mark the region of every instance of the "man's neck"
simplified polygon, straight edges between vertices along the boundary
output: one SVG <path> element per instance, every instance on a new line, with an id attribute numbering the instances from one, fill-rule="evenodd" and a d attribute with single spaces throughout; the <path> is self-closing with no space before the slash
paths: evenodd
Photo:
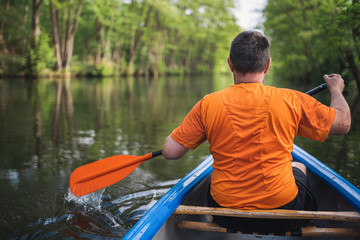
<path id="1" fill-rule="evenodd" d="M 263 73 L 248 73 L 244 75 L 240 74 L 236 72 L 233 72 L 234 80 L 234 84 L 245 83 L 258 83 L 263 84 L 263 82 L 265 74 Z"/>

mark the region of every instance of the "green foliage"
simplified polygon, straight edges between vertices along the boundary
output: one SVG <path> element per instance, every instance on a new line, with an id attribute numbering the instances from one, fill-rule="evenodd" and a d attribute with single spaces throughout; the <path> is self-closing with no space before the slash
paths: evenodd
<path id="1" fill-rule="evenodd" d="M 272 43 L 272 54 L 273 62 L 278 62 L 272 66 L 276 76 L 296 82 L 300 83 L 321 82 L 323 74 L 336 72 L 342 74 L 346 82 L 354 80 L 358 83 L 358 88 L 360 89 L 359 44 L 360 42 L 360 3 L 356 0 L 351 1 L 343 0 L 328 0 L 324 1 L 316 0 L 302 0 L 298 1 L 282 0 L 274 0 L 269 1 L 264 11 L 266 21 L 264 25 L 266 34 L 270 36 Z"/>
<path id="2" fill-rule="evenodd" d="M 54 47 L 51 47 L 50 44 L 51 41 L 49 37 L 46 33 L 42 33 L 37 37 L 36 42 L 36 46 L 35 48 L 31 47 L 29 47 L 28 52 L 29 56 L 29 60 L 33 66 L 33 70 L 39 74 L 44 73 L 45 69 L 51 69 L 55 61 L 54 54 Z"/>
<path id="3" fill-rule="evenodd" d="M 15 55 L 13 56 L 3 54 L 1 55 L 0 56 L 0 64 L 1 62 L 0 69 L 0 75 L 18 75 L 16 74 L 24 75 L 24 73 L 26 62 L 26 57 L 24 56 Z"/>
<path id="4" fill-rule="evenodd" d="M 0 4 L 0 74 L 8 75 L 17 74 L 24 75 L 26 63 L 27 45 L 30 27 L 29 16 L 28 1 L 22 0 L 17 1 L 1 1 Z"/>
<path id="5" fill-rule="evenodd" d="M 81 2 L 83 5 L 74 41 L 74 49 L 68 54 L 73 54 L 73 61 L 71 67 L 73 74 L 102 76 L 121 74 L 130 74 L 153 75 L 195 73 L 228 72 L 226 60 L 228 55 L 230 40 L 241 30 L 235 23 L 235 18 L 229 9 L 233 7 L 233 1 L 229 0 L 161 0 L 125 1 L 111 0 L 107 1 L 93 0 L 91 1 L 74 1 L 73 7 Z M 360 4 L 358 0 L 301 0 L 297 1 L 285 0 L 271 0 L 264 9 L 265 23 L 265 33 L 271 37 L 273 62 L 272 69 L 274 75 L 300 83 L 321 82 L 321 77 L 324 73 L 339 72 L 349 81 L 355 79 L 360 87 Z M 50 3 L 53 2 L 59 12 L 57 16 L 59 29 L 65 30 L 69 13 L 59 9 L 66 9 L 70 3 L 66 1 L 41 1 L 39 18 L 41 33 L 33 44 L 32 37 L 32 1 L 19 0 L 19 1 L 2 1 L 0 11 L 0 74 L 19 74 L 30 72 L 41 74 L 54 66 L 54 39 Z M 65 42 L 67 33 L 63 30 L 60 37 L 61 49 L 66 49 Z"/>
<path id="6" fill-rule="evenodd" d="M 234 5 L 232 0 L 183 0 L 177 1 L 167 0 L 137 1 L 133 0 L 129 1 L 107 0 L 109 1 L 93 0 L 91 1 L 82 1 L 82 10 L 74 40 L 73 56 L 71 70 L 73 74 L 104 76 L 118 74 L 136 74 L 151 75 L 211 72 L 215 69 L 225 69 L 226 60 L 229 42 L 240 30 L 235 23 L 235 18 L 229 10 Z M 0 21 L 2 27 L 0 33 L 0 49 L 5 48 L 9 50 L 6 57 L 1 57 L 0 65 L 3 72 L 9 73 L 7 65 L 16 66 L 12 63 L 22 59 L 14 70 L 41 73 L 55 62 L 53 57 L 55 44 L 53 32 L 51 9 L 51 1 L 58 11 L 57 18 L 57 24 L 61 33 L 59 38 L 62 51 L 66 51 L 65 40 L 68 35 L 65 31 L 67 26 L 68 12 L 63 10 L 68 8 L 70 2 L 57 0 L 41 1 L 39 18 L 41 33 L 34 46 L 31 40 L 32 18 L 32 1 L 19 0 L 15 2 L 10 1 L 9 8 L 1 8 Z M 78 1 L 74 1 L 72 7 L 76 8 Z M 70 20 L 75 21 L 75 12 Z M 13 56 L 18 56 L 10 61 Z M 1 39 L 4 39 L 3 45 Z"/>

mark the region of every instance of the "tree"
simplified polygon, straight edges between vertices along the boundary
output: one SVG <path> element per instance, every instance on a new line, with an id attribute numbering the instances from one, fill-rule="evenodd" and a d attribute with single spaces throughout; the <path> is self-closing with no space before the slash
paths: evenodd
<path id="1" fill-rule="evenodd" d="M 347 1 L 338 3 L 334 12 L 334 17 L 330 17 L 323 20 L 323 29 L 329 33 L 328 43 L 335 49 L 341 53 L 337 58 L 348 68 L 352 78 L 355 80 L 360 93 L 360 20 L 360 0 L 354 0 L 352 1 Z"/>
<path id="2" fill-rule="evenodd" d="M 74 39 L 75 33 L 79 23 L 79 20 L 83 4 L 82 0 L 68 0 L 70 1 L 60 2 L 51 1 L 51 11 L 53 31 L 53 36 L 55 44 L 56 54 L 56 68 L 59 72 L 64 70 L 66 74 L 70 74 L 70 65 L 72 57 L 74 44 Z M 61 20 L 60 22 L 59 15 L 61 13 Z M 59 30 L 59 25 L 61 27 Z"/>
<path id="3" fill-rule="evenodd" d="M 39 0 L 26 1 L 22 0 L 15 1 L 3 0 L 0 10 L 0 53 L 0 71 L 4 73 L 14 73 L 27 72 L 31 75 L 41 73 L 54 63 L 54 71 L 67 74 L 81 74 L 101 76 L 117 73 L 128 75 L 152 75 L 212 72 L 217 63 L 217 59 L 225 57 L 229 42 L 239 31 L 239 27 L 235 25 L 235 19 L 230 10 L 233 6 L 232 0 L 132 0 L 126 1 L 110 0 L 106 1 L 96 0 L 87 1 L 81 0 L 51 0 L 47 1 Z"/>
<path id="4" fill-rule="evenodd" d="M 297 1 L 283 0 L 274 0 L 269 1 L 263 12 L 266 18 L 265 25 L 265 33 L 270 36 L 272 43 L 272 54 L 274 62 L 273 66 L 276 76 L 286 79 L 292 79 L 293 81 L 307 84 L 311 82 L 322 82 L 322 74 L 336 72 L 342 74 L 347 83 L 354 78 L 360 90 L 360 74 L 359 29 L 360 9 L 359 0 L 355 0 L 351 1 L 335 0 L 322 1 L 318 0 L 301 0 Z"/>
<path id="5" fill-rule="evenodd" d="M 318 46 L 316 43 L 319 36 L 319 31 L 315 26 L 316 24 L 315 19 L 318 17 L 321 1 L 317 0 L 301 0 L 297 1 L 285 0 L 269 1 L 264 10 L 264 14 L 266 18 L 265 24 L 265 33 L 271 37 L 272 43 L 271 49 L 274 62 L 279 65 L 273 64 L 275 68 L 284 78 L 293 79 L 304 82 L 308 82 L 315 77 L 316 70 L 322 60 L 315 53 Z"/>
<path id="6" fill-rule="evenodd" d="M 32 3 L 32 17 L 31 15 L 32 22 L 29 42 L 27 58 L 27 68 L 26 72 L 29 77 L 36 77 L 48 67 L 53 63 L 53 50 L 50 44 L 50 40 L 46 32 L 40 32 L 40 6 L 44 0 L 33 0 Z"/>
<path id="7" fill-rule="evenodd" d="M 3 75 L 18 73 L 20 72 L 23 75 L 26 70 L 26 64 L 27 48 L 29 41 L 29 2 L 24 0 L 14 1 L 7 0 L 5 1 L 1 1 L 0 14 L 0 74 L 5 74 Z"/>

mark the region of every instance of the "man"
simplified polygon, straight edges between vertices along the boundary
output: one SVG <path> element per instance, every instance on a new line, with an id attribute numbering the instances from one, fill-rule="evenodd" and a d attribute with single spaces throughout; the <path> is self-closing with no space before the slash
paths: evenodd
<path id="1" fill-rule="evenodd" d="M 246 31 L 241 33 L 232 40 L 228 64 L 233 74 L 234 84 L 226 89 L 207 95 L 197 103 L 184 119 L 183 123 L 170 134 L 165 141 L 162 152 L 166 159 L 179 159 L 190 149 L 194 149 L 207 139 L 210 144 L 209 149 L 214 158 L 212 179 L 208 198 L 209 206 L 218 206 L 242 209 L 273 209 L 278 208 L 315 210 L 316 206 L 308 185 L 305 166 L 300 163 L 292 163 L 291 153 L 295 136 L 298 135 L 318 141 L 323 142 L 329 134 L 336 135 L 345 134 L 349 131 L 351 123 L 350 111 L 347 103 L 342 94 L 344 82 L 340 75 L 335 74 L 325 75 L 324 79 L 331 96 L 331 103 L 329 107 L 322 104 L 306 94 L 297 91 L 272 87 L 263 85 L 264 76 L 268 71 L 271 63 L 270 52 L 270 44 L 266 36 L 259 32 L 253 31 Z M 230 229 L 246 231 L 255 231 L 262 229 L 266 232 L 273 232 L 291 230 L 300 223 L 293 221 L 285 221 L 257 220 L 223 217 L 214 217 L 214 221 Z"/>

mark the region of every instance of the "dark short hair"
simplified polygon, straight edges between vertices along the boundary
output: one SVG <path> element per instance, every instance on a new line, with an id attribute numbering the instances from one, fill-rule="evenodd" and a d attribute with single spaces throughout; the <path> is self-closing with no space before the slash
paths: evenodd
<path id="1" fill-rule="evenodd" d="M 230 58 L 234 68 L 236 72 L 244 74 L 249 73 L 257 73 L 265 71 L 268 65 L 269 60 L 270 56 L 270 43 L 267 37 L 260 32 L 256 31 L 244 31 L 237 35 L 233 40 L 231 44 L 230 54 Z"/>

